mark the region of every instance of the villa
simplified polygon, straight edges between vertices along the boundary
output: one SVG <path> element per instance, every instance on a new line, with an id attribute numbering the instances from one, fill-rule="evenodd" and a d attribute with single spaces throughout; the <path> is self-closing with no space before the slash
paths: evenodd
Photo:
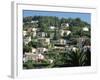
<path id="1" fill-rule="evenodd" d="M 38 41 L 42 43 L 42 44 L 49 45 L 50 43 L 50 38 L 38 38 Z"/>
<path id="2" fill-rule="evenodd" d="M 50 29 L 53 30 L 55 29 L 55 26 L 50 26 Z"/>
<path id="3" fill-rule="evenodd" d="M 36 35 L 37 28 L 32 28 L 33 37 L 37 36 Z"/>
<path id="4" fill-rule="evenodd" d="M 43 48 L 37 48 L 37 52 L 38 54 L 43 53 L 48 51 L 48 49 L 46 48 L 41 47 Z"/>
<path id="5" fill-rule="evenodd" d="M 32 48 L 32 53 L 34 53 L 35 54 L 37 50 L 36 48 Z"/>
<path id="6" fill-rule="evenodd" d="M 64 44 L 65 45 L 66 44 L 66 40 L 62 39 L 59 39 L 58 42 L 60 44 Z"/>
<path id="7" fill-rule="evenodd" d="M 69 30 L 60 30 L 61 37 L 62 35 L 63 37 L 66 33 L 67 36 L 71 34 L 71 31 Z"/>
<path id="8" fill-rule="evenodd" d="M 34 21 L 32 20 L 31 23 L 38 23 L 37 19 L 36 21 Z"/>
<path id="9" fill-rule="evenodd" d="M 63 28 L 68 28 L 69 27 L 69 23 L 62 23 L 61 26 Z"/>
<path id="10" fill-rule="evenodd" d="M 89 31 L 89 28 L 87 27 L 83 27 L 83 31 Z"/>
<path id="11" fill-rule="evenodd" d="M 53 49 L 59 50 L 63 50 L 64 52 L 65 48 L 60 46 L 55 46 L 55 48 Z"/>
<path id="12" fill-rule="evenodd" d="M 35 54 L 29 53 L 25 53 L 25 57 L 23 58 L 23 62 L 27 62 L 29 60 L 37 61 L 38 60 L 44 60 L 44 58 L 45 60 L 44 55 L 40 54 Z"/>
<path id="13" fill-rule="evenodd" d="M 69 27 L 69 23 L 66 23 L 65 26 L 68 27 Z"/>
<path id="14" fill-rule="evenodd" d="M 23 31 L 23 36 L 26 36 L 27 35 L 27 31 Z"/>

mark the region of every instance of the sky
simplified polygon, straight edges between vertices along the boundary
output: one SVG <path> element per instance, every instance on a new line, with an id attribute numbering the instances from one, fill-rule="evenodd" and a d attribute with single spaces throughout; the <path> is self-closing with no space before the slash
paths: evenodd
<path id="1" fill-rule="evenodd" d="M 81 20 L 86 22 L 90 24 L 91 22 L 91 14 L 89 13 L 83 13 L 69 12 L 63 12 L 49 11 L 41 11 L 27 10 L 23 10 L 23 17 L 32 16 L 55 16 L 61 18 L 75 18 L 73 19 L 78 18 L 82 19 Z"/>

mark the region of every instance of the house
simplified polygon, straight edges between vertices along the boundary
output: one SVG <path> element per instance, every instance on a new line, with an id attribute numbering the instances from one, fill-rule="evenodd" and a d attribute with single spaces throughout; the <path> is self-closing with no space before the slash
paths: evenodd
<path id="1" fill-rule="evenodd" d="M 55 61 L 52 59 L 48 59 L 48 60 L 50 63 L 51 64 Z"/>
<path id="2" fill-rule="evenodd" d="M 29 60 L 36 60 L 36 57 L 31 53 L 25 53 L 25 57 L 23 58 L 25 63 L 26 62 Z"/>
<path id="3" fill-rule="evenodd" d="M 33 37 L 36 37 L 36 31 L 33 32 Z"/>
<path id="4" fill-rule="evenodd" d="M 23 59 L 23 63 L 27 62 L 26 58 L 24 56 Z"/>
<path id="5" fill-rule="evenodd" d="M 87 27 L 83 27 L 83 31 L 89 31 L 89 28 Z"/>
<path id="6" fill-rule="evenodd" d="M 32 53 L 34 53 L 35 54 L 37 50 L 36 48 L 32 48 Z"/>
<path id="7" fill-rule="evenodd" d="M 66 40 L 62 39 L 59 39 L 58 42 L 60 44 L 66 44 Z"/>
<path id="8" fill-rule="evenodd" d="M 55 46 L 53 50 L 57 50 L 58 52 L 58 50 L 63 51 L 65 50 L 65 47 L 61 46 Z"/>
<path id="9" fill-rule="evenodd" d="M 37 32 L 36 33 L 37 29 L 38 28 L 32 28 L 33 37 L 35 37 Z"/>
<path id="10" fill-rule="evenodd" d="M 45 59 L 44 56 L 45 55 L 39 54 L 37 56 L 38 61 L 39 60 L 44 60 Z"/>
<path id="11" fill-rule="evenodd" d="M 77 47 L 70 45 L 72 46 L 68 46 L 64 47 L 66 48 L 66 51 L 74 51 L 75 52 L 79 49 Z"/>
<path id="12" fill-rule="evenodd" d="M 64 30 L 60 30 L 60 35 L 63 36 L 64 36 Z"/>
<path id="13" fill-rule="evenodd" d="M 26 36 L 27 35 L 27 31 L 23 31 L 23 36 Z"/>
<path id="14" fill-rule="evenodd" d="M 43 52 L 47 52 L 49 50 L 47 48 L 43 48 Z"/>
<path id="15" fill-rule="evenodd" d="M 66 23 L 65 26 L 68 27 L 69 27 L 69 23 Z"/>
<path id="16" fill-rule="evenodd" d="M 25 53 L 25 57 L 23 57 L 23 62 L 27 62 L 29 60 L 34 60 L 32 61 L 36 60 L 34 61 L 40 60 L 44 60 L 45 59 L 44 56 L 45 55 L 39 54 L 27 53 Z"/>
<path id="17" fill-rule="evenodd" d="M 54 37 L 54 33 L 50 33 L 50 39 L 53 39 Z"/>
<path id="18" fill-rule="evenodd" d="M 67 36 L 71 34 L 71 31 L 69 30 L 60 30 L 61 37 L 62 35 L 63 37 L 66 33 Z"/>
<path id="19" fill-rule="evenodd" d="M 69 27 L 69 23 L 62 23 L 61 26 L 63 28 L 68 28 Z"/>
<path id="20" fill-rule="evenodd" d="M 72 50 L 75 52 L 79 49 L 75 47 L 72 47 Z"/>
<path id="21" fill-rule="evenodd" d="M 66 40 L 61 38 L 62 39 L 55 40 L 51 40 L 51 42 L 55 45 L 62 45 L 60 46 L 64 45 L 63 46 L 67 44 L 67 41 Z"/>
<path id="22" fill-rule="evenodd" d="M 48 49 L 46 48 L 41 47 L 43 48 L 37 48 L 37 52 L 38 54 L 43 53 L 48 51 Z"/>
<path id="23" fill-rule="evenodd" d="M 38 29 L 36 28 L 32 28 L 32 31 L 36 31 Z"/>
<path id="24" fill-rule="evenodd" d="M 32 19 L 31 23 L 38 23 L 38 20 L 34 21 Z"/>
<path id="25" fill-rule="evenodd" d="M 31 21 L 31 23 L 38 23 L 40 21 L 37 20 L 35 21 Z"/>
<path id="26" fill-rule="evenodd" d="M 45 38 L 44 42 L 45 40 L 45 44 L 46 42 L 49 46 L 50 42 L 50 38 Z"/>
<path id="27" fill-rule="evenodd" d="M 24 38 L 24 43 L 27 44 L 31 41 L 31 36 L 28 36 Z"/>
<path id="28" fill-rule="evenodd" d="M 65 48 L 66 52 L 67 51 L 71 50 L 70 47 L 71 46 L 66 45 Z"/>
<path id="29" fill-rule="evenodd" d="M 37 48 L 37 54 L 45 53 L 43 51 L 43 48 Z"/>
<path id="30" fill-rule="evenodd" d="M 53 30 L 55 29 L 55 26 L 50 26 L 50 29 Z"/>
<path id="31" fill-rule="evenodd" d="M 67 30 L 67 35 L 71 34 L 71 31 L 69 30 Z"/>
<path id="32" fill-rule="evenodd" d="M 48 34 L 47 33 L 43 32 L 37 32 L 37 37 L 44 37 Z"/>
<path id="33" fill-rule="evenodd" d="M 49 45 L 50 43 L 50 38 L 38 38 L 38 42 L 41 42 L 42 44 Z"/>

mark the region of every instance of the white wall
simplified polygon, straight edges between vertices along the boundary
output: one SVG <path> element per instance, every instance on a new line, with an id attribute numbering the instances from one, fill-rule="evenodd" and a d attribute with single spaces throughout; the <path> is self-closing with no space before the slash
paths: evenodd
<path id="1" fill-rule="evenodd" d="M 10 62 L 11 58 L 11 0 L 0 0 L 0 80 L 13 80 L 10 77 L 10 71 L 11 69 L 10 70 L 11 65 L 10 67 L 11 61 Z M 44 3 L 48 4 L 46 3 L 51 4 L 49 3 L 56 4 L 67 4 L 67 2 L 69 2 L 74 1 L 72 2 L 77 3 L 77 1 L 79 1 L 81 2 L 77 4 L 79 4 L 82 5 L 80 4 L 91 5 L 89 4 L 96 5 L 98 8 L 98 26 L 96 26 L 98 34 L 96 35 L 97 37 L 96 44 L 97 44 L 98 60 L 98 69 L 97 73 L 83 74 L 68 75 L 61 77 L 57 77 L 53 80 L 100 80 L 100 71 L 99 66 L 100 68 L 100 61 L 99 63 L 100 59 L 99 57 L 100 55 L 99 47 L 100 43 L 100 35 L 99 37 L 100 32 L 100 28 L 99 24 L 100 26 L 99 20 L 100 22 L 100 9 L 99 2 L 100 4 L 99 0 L 34 0 L 34 2 L 39 3 L 43 3 L 44 5 Z M 26 80 L 35 80 L 33 79 L 23 79 Z M 49 79 L 51 78 L 47 79 L 47 80 L 51 80 Z"/>

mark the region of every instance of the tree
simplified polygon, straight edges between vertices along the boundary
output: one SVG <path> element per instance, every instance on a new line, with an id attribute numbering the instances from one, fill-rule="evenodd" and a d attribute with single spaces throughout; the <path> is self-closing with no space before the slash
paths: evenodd
<path id="1" fill-rule="evenodd" d="M 31 22 L 32 20 L 32 16 L 27 16 L 29 17 L 24 17 L 23 20 L 24 24 L 26 22 Z"/>
<path id="2" fill-rule="evenodd" d="M 80 49 L 75 51 L 71 50 L 69 54 L 68 52 L 68 58 L 69 56 L 68 60 L 68 63 L 72 66 L 85 66 L 87 57 L 85 53 L 84 54 L 83 50 Z"/>
<path id="3" fill-rule="evenodd" d="M 29 42 L 28 45 L 28 46 L 32 47 L 37 48 L 38 45 L 36 41 L 33 40 Z"/>
<path id="4" fill-rule="evenodd" d="M 54 34 L 54 38 L 52 39 L 56 40 L 60 39 L 60 34 L 59 30 L 56 30 L 55 28 Z"/>
<path id="5" fill-rule="evenodd" d="M 27 52 L 31 52 L 32 51 L 31 46 L 27 45 L 23 45 L 23 53 Z"/>
<path id="6" fill-rule="evenodd" d="M 87 51 L 85 53 L 87 58 L 85 62 L 85 64 L 86 66 L 90 66 L 91 64 L 91 52 L 89 48 L 87 48 Z"/>
<path id="7" fill-rule="evenodd" d="M 31 69 L 34 68 L 33 65 L 33 61 L 31 60 L 29 60 L 23 64 L 23 67 L 27 69 Z"/>

